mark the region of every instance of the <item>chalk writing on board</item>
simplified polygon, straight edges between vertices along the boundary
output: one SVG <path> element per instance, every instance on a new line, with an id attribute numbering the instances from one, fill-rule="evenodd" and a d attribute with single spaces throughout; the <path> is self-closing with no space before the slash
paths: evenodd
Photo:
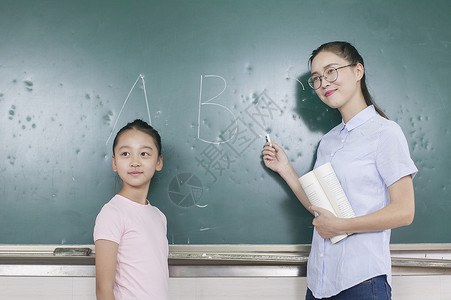
<path id="1" fill-rule="evenodd" d="M 201 207 L 205 207 L 208 205 L 200 205 L 198 204 L 203 192 L 203 188 L 201 180 L 192 173 L 180 173 L 175 176 L 171 181 L 168 188 L 168 194 L 171 201 L 177 206 L 183 208 L 187 208 L 193 206 Z"/>
<path id="2" fill-rule="evenodd" d="M 119 113 L 114 124 L 110 134 L 106 142 L 107 145 L 112 136 L 122 112 L 132 92 L 135 88 L 140 79 L 141 80 L 144 94 L 144 98 L 146 103 L 147 112 L 148 116 L 149 124 L 152 125 L 150 114 L 149 105 L 146 88 L 144 76 L 141 73 L 136 80 L 130 90 L 125 100 L 124 101 Z"/>
<path id="3" fill-rule="evenodd" d="M 270 126 L 271 122 L 283 113 L 282 108 L 264 91 L 250 104 L 244 108 L 244 117 L 248 115 L 249 118 L 238 117 L 233 121 L 221 132 L 220 137 L 223 142 L 221 145 L 211 143 L 205 147 L 195 159 L 197 162 L 197 166 L 203 169 L 205 175 L 209 175 L 212 179 L 215 184 L 221 176 L 233 168 L 233 164 L 236 164 L 249 147 L 262 137 L 253 129 L 255 124 L 262 128 L 265 126 Z"/>
<path id="4" fill-rule="evenodd" d="M 302 90 L 305 91 L 305 88 L 302 82 L 296 78 L 293 78 L 288 75 L 287 74 L 286 79 L 293 79 L 299 83 L 302 87 Z"/>
<path id="5" fill-rule="evenodd" d="M 242 118 L 238 118 L 237 122 L 235 124 L 231 124 L 226 130 L 221 133 L 221 138 L 229 140 L 226 144 L 234 153 L 240 157 L 244 153 L 246 149 L 250 147 L 252 143 L 260 137 Z"/>
<path id="6" fill-rule="evenodd" d="M 197 139 L 198 139 L 206 143 L 213 144 L 219 144 L 226 143 L 234 137 L 232 136 L 229 140 L 213 141 L 206 140 L 202 138 L 201 137 L 201 115 L 202 107 L 206 105 L 218 106 L 229 112 L 233 117 L 235 123 L 237 119 L 231 110 L 225 106 L 214 102 L 210 102 L 212 101 L 218 97 L 225 91 L 227 87 L 227 83 L 225 79 L 222 77 L 218 75 L 206 75 L 202 76 L 201 74 L 200 81 L 199 106 L 198 109 L 198 128 Z M 207 100 L 203 101 L 202 99 L 203 85 L 204 78 L 218 78 L 222 80 L 224 84 L 224 86 L 221 92 Z"/>

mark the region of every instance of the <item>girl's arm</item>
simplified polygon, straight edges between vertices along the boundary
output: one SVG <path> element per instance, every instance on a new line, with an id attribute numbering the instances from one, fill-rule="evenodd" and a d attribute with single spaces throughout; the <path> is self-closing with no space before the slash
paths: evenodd
<path id="1" fill-rule="evenodd" d="M 95 242 L 95 252 L 96 274 L 96 295 L 98 300 L 115 300 L 113 290 L 115 279 L 118 248 L 118 244 L 114 242 L 100 239 Z"/>
<path id="2" fill-rule="evenodd" d="M 313 206 L 310 208 L 318 213 L 318 217 L 313 220 L 313 224 L 320 235 L 324 238 L 329 238 L 340 234 L 349 233 L 371 232 L 384 230 L 404 226 L 410 225 L 413 221 L 415 211 L 414 190 L 411 175 L 403 177 L 388 187 L 390 198 L 390 203 L 385 207 L 373 213 L 367 215 L 346 219 L 336 217 L 326 210 Z"/>
<path id="3" fill-rule="evenodd" d="M 286 154 L 280 146 L 273 142 L 271 147 L 269 142 L 266 142 L 263 152 L 263 159 L 266 166 L 267 167 L 280 175 L 285 181 L 294 193 L 295 195 L 301 203 L 310 213 L 314 214 L 313 210 L 310 209 L 311 205 L 299 181 L 299 176 L 298 175 L 290 163 Z"/>

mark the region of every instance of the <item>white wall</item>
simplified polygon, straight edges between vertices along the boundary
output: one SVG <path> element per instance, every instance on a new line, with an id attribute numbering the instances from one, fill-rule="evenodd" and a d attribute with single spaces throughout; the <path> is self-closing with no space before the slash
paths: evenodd
<path id="1" fill-rule="evenodd" d="M 305 298 L 306 284 L 306 277 L 295 275 L 306 274 L 301 272 L 306 263 L 298 262 L 288 266 L 277 267 L 271 264 L 262 268 L 260 264 L 252 270 L 242 266 L 237 266 L 224 270 L 223 265 L 195 264 L 190 266 L 202 266 L 219 270 L 217 277 L 206 277 L 210 272 L 196 274 L 187 266 L 170 266 L 171 277 L 169 281 L 170 300 L 216 300 L 229 299 L 248 300 L 252 299 L 267 300 L 297 300 Z M 0 300 L 54 300 L 95 300 L 95 265 L 73 265 L 64 266 L 52 264 L 48 265 L 18 265 L 14 263 L 15 259 L 42 257 L 42 253 L 47 253 L 47 258 L 42 261 L 47 262 L 52 256 L 54 246 L 4 246 L 0 246 L 0 267 Z M 451 300 L 451 244 L 429 245 L 392 245 L 393 283 L 393 300 L 414 300 L 418 299 Z M 197 251 L 192 245 L 186 249 L 181 246 L 172 245 L 171 254 L 175 262 L 180 263 L 180 257 L 201 258 L 209 258 L 204 253 L 238 253 L 240 258 L 245 253 L 251 253 L 252 259 L 258 258 L 258 254 L 265 258 L 274 250 L 283 252 L 282 261 L 290 261 L 289 252 L 294 259 L 300 257 L 300 253 L 308 253 L 306 246 L 265 246 L 262 253 L 257 246 L 237 246 L 232 250 L 223 246 L 200 246 Z M 176 253 L 182 254 L 179 258 Z"/>
<path id="2" fill-rule="evenodd" d="M 306 287 L 306 277 L 258 277 L 254 278 L 169 278 L 170 300 L 228 300 L 232 299 L 245 300 L 251 299 L 268 300 L 295 300 L 304 299 Z M 95 277 L 10 277 L 0 276 L 0 299 L 5 300 L 42 300 L 95 300 Z M 431 299 L 438 300 L 451 300 L 451 275 L 411 275 L 407 276 L 393 276 L 393 300 L 399 300 Z"/>

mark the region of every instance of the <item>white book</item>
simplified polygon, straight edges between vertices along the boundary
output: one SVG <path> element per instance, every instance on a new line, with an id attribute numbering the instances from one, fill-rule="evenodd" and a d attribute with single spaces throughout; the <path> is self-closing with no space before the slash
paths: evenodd
<path id="1" fill-rule="evenodd" d="M 328 210 L 336 216 L 340 218 L 351 218 L 356 216 L 330 163 L 326 163 L 304 175 L 299 178 L 301 185 L 311 204 Z M 350 234 L 343 234 L 331 238 L 331 243 L 336 243 L 347 237 Z"/>

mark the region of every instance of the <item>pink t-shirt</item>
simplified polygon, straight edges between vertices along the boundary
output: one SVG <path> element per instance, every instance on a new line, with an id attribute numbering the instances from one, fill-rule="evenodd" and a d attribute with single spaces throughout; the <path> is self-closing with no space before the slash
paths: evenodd
<path id="1" fill-rule="evenodd" d="M 101 239 L 112 241 L 119 244 L 118 250 L 114 294 L 116 299 L 133 299 L 164 300 L 169 299 L 168 292 L 168 243 L 166 235 L 167 229 L 166 217 L 159 209 L 149 204 L 142 205 L 117 194 L 105 205 L 97 216 L 94 231 L 94 241 Z"/>

